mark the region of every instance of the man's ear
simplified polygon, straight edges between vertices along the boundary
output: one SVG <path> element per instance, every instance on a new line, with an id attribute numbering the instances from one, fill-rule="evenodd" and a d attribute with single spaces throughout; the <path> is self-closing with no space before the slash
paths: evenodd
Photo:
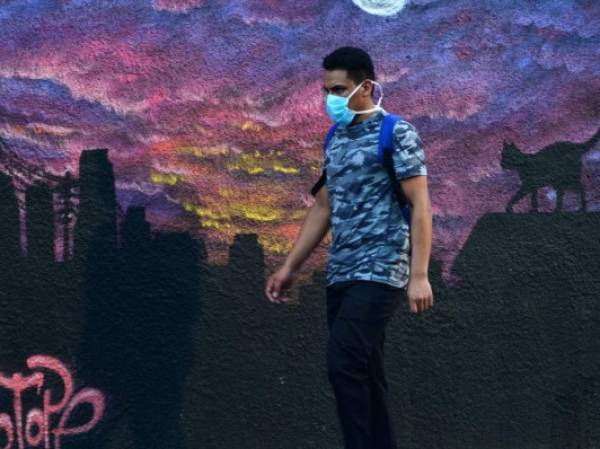
<path id="1" fill-rule="evenodd" d="M 362 94 L 361 96 L 368 97 L 370 96 L 370 87 L 371 85 L 370 80 L 366 79 L 363 83 L 360 88 L 360 90 Z"/>

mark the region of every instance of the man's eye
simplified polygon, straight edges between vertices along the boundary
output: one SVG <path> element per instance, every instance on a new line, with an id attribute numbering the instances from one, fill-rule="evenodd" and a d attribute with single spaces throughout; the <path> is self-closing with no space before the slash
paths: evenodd
<path id="1" fill-rule="evenodd" d="M 336 87 L 334 88 L 329 90 L 325 88 L 322 89 L 323 94 L 326 94 L 331 93 L 337 95 L 338 95 L 344 92 L 345 89 L 342 87 Z"/>

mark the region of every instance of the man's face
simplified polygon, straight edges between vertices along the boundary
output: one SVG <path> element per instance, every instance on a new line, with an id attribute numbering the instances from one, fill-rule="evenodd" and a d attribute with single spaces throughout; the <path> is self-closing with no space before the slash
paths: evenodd
<path id="1" fill-rule="evenodd" d="M 347 77 L 347 70 L 343 69 L 337 69 L 333 70 L 325 70 L 323 90 L 324 95 L 330 94 L 347 97 L 356 87 L 358 85 L 351 79 Z M 366 80 L 350 99 L 348 105 L 349 109 L 359 110 L 364 108 L 365 102 L 369 97 L 369 93 L 371 88 L 371 84 L 369 80 Z"/>

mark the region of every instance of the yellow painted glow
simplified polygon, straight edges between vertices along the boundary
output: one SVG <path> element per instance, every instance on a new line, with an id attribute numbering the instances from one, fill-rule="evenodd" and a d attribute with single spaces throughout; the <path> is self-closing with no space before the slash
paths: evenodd
<path id="1" fill-rule="evenodd" d="M 296 174 L 300 173 L 300 169 L 295 167 L 284 165 L 280 162 L 273 160 L 275 157 L 272 150 L 267 155 L 263 154 L 257 149 L 253 153 L 247 152 L 240 155 L 238 160 L 230 162 L 227 165 L 228 170 L 233 171 L 240 170 L 250 174 L 255 174 L 264 173 L 266 170 L 271 169 L 276 172 L 287 174 Z"/>
<path id="2" fill-rule="evenodd" d="M 156 171 L 152 171 L 150 174 L 150 179 L 152 183 L 160 184 L 175 185 L 182 178 L 178 175 L 173 173 L 167 173 Z"/>
<path id="3" fill-rule="evenodd" d="M 229 214 L 225 213 L 216 212 L 204 207 L 198 206 L 196 206 L 194 211 L 198 216 L 203 217 L 207 217 L 209 218 L 223 220 L 230 219 L 231 217 Z"/>
<path id="4" fill-rule="evenodd" d="M 208 156 L 221 155 L 226 155 L 230 153 L 229 147 L 225 144 L 221 144 L 219 145 L 208 146 L 188 145 L 182 145 L 178 146 L 174 149 L 175 153 L 180 154 L 191 154 L 199 158 L 203 158 Z"/>
<path id="5" fill-rule="evenodd" d="M 245 131 L 249 131 L 258 132 L 260 131 L 264 128 L 259 124 L 248 120 L 238 126 L 243 130 Z"/>
<path id="6" fill-rule="evenodd" d="M 202 219 L 200 221 L 201 226 L 206 227 L 208 227 L 216 229 L 224 229 L 231 228 L 232 225 L 229 223 L 222 223 L 218 221 L 214 220 L 210 220 Z"/>
<path id="7" fill-rule="evenodd" d="M 272 221 L 282 218 L 282 211 L 266 206 L 262 206 L 258 205 L 251 206 L 246 204 L 240 204 L 238 205 L 232 206 L 232 210 L 234 210 L 238 213 L 245 218 L 257 221 Z"/>
<path id="8" fill-rule="evenodd" d="M 297 209 L 299 210 L 294 210 L 288 214 L 288 218 L 291 220 L 295 220 L 302 219 L 306 216 L 307 210 L 308 209 Z"/>
<path id="9" fill-rule="evenodd" d="M 259 244 L 267 251 L 273 254 L 287 254 L 291 250 L 293 246 L 293 242 L 282 240 L 284 239 L 269 236 L 263 234 L 259 234 L 258 239 Z"/>
<path id="10" fill-rule="evenodd" d="M 291 173 L 295 173 L 293 174 L 299 173 L 300 170 L 296 168 L 292 167 L 285 167 L 277 163 L 273 163 L 273 169 L 276 171 L 288 174 Z"/>

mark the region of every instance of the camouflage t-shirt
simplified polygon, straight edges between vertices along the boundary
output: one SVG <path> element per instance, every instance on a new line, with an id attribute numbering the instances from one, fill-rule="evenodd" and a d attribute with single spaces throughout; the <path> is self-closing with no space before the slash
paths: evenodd
<path id="1" fill-rule="evenodd" d="M 379 110 L 358 124 L 337 128 L 327 148 L 322 175 L 310 191 L 314 197 L 321 186 L 326 185 L 330 197 L 332 241 L 329 248 L 326 278 L 327 286 L 339 281 L 358 280 L 368 280 L 380 282 L 396 287 L 406 288 L 409 277 L 410 261 L 409 257 L 410 241 L 408 224 L 401 211 L 389 173 L 377 158 L 378 152 L 379 132 L 383 117 L 387 112 Z M 414 126 L 401 118 L 394 126 L 392 161 L 397 179 L 428 174 L 422 142 Z"/>

